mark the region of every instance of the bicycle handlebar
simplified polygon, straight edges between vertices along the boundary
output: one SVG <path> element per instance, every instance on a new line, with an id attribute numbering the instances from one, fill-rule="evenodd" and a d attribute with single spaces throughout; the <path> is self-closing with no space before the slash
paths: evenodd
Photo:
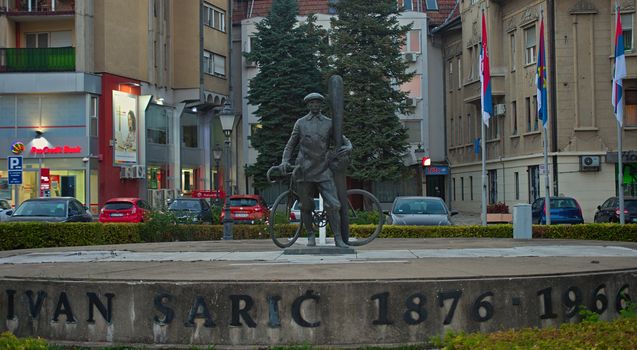
<path id="1" fill-rule="evenodd" d="M 271 180 L 271 174 L 273 171 L 277 171 L 283 176 L 292 176 L 298 167 L 297 165 L 292 166 L 292 165 L 287 167 L 288 169 L 292 169 L 292 171 L 287 172 L 283 172 L 282 165 L 277 165 L 279 166 L 273 166 L 269 168 L 266 174 L 266 175 L 268 182 L 272 183 L 276 183 L 276 181 Z"/>

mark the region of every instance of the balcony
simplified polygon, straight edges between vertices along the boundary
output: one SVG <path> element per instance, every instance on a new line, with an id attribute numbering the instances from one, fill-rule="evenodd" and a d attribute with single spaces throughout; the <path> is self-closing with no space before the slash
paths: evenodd
<path id="1" fill-rule="evenodd" d="M 75 47 L 62 47 L 60 48 L 0 48 L 0 73 L 7 72 L 52 72 L 75 71 Z"/>
<path id="2" fill-rule="evenodd" d="M 8 7 L 0 6 L 0 14 L 4 14 L 9 17 L 19 17 L 48 16 L 73 15 L 75 11 L 75 0 L 7 0 Z"/>

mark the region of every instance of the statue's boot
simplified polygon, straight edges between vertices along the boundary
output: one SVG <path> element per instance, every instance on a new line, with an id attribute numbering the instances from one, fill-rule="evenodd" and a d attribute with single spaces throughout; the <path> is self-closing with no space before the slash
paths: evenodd
<path id="1" fill-rule="evenodd" d="M 316 246 L 316 241 L 314 229 L 313 224 L 313 216 L 311 212 L 310 213 L 302 212 L 301 215 L 301 219 L 306 229 L 308 236 L 308 242 L 307 246 Z"/>
<path id="2" fill-rule="evenodd" d="M 343 240 L 341 233 L 341 226 L 340 211 L 328 210 L 327 214 L 331 229 L 334 234 L 335 244 L 337 247 L 346 248 L 350 247 Z"/>

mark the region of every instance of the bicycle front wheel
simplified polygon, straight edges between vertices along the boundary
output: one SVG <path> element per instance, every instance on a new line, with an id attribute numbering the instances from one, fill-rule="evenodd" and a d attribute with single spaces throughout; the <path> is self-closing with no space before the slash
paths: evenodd
<path id="1" fill-rule="evenodd" d="M 362 246 L 374 240 L 380 233 L 385 220 L 380 203 L 377 198 L 367 191 L 359 189 L 349 189 L 347 193 L 349 209 L 348 211 L 350 228 L 349 237 L 347 244 L 351 246 Z M 352 224 L 367 225 L 373 225 L 373 229 L 362 229 L 352 233 Z"/>
<path id="2" fill-rule="evenodd" d="M 270 237 L 277 246 L 281 248 L 287 248 L 294 244 L 299 237 L 302 230 L 302 223 L 300 219 L 300 212 L 293 211 L 293 206 L 298 200 L 298 196 L 292 191 L 288 190 L 279 195 L 272 206 L 268 225 Z"/>

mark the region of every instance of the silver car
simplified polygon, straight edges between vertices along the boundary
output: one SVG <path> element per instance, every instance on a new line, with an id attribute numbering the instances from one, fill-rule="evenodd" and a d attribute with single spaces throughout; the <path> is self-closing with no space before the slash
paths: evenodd
<path id="1" fill-rule="evenodd" d="M 290 211 L 290 216 L 289 221 L 292 223 L 299 223 L 301 219 L 300 203 L 299 201 L 295 201 Z M 319 198 L 314 198 L 314 212 L 316 213 L 320 213 L 321 211 L 320 206 L 320 202 Z"/>
<path id="2" fill-rule="evenodd" d="M 459 213 L 456 211 L 449 211 L 444 201 L 438 197 L 412 196 L 408 197 L 396 197 L 392 205 L 391 211 L 388 214 L 388 223 L 395 225 L 414 225 L 441 226 L 454 225 L 450 217 Z"/>

